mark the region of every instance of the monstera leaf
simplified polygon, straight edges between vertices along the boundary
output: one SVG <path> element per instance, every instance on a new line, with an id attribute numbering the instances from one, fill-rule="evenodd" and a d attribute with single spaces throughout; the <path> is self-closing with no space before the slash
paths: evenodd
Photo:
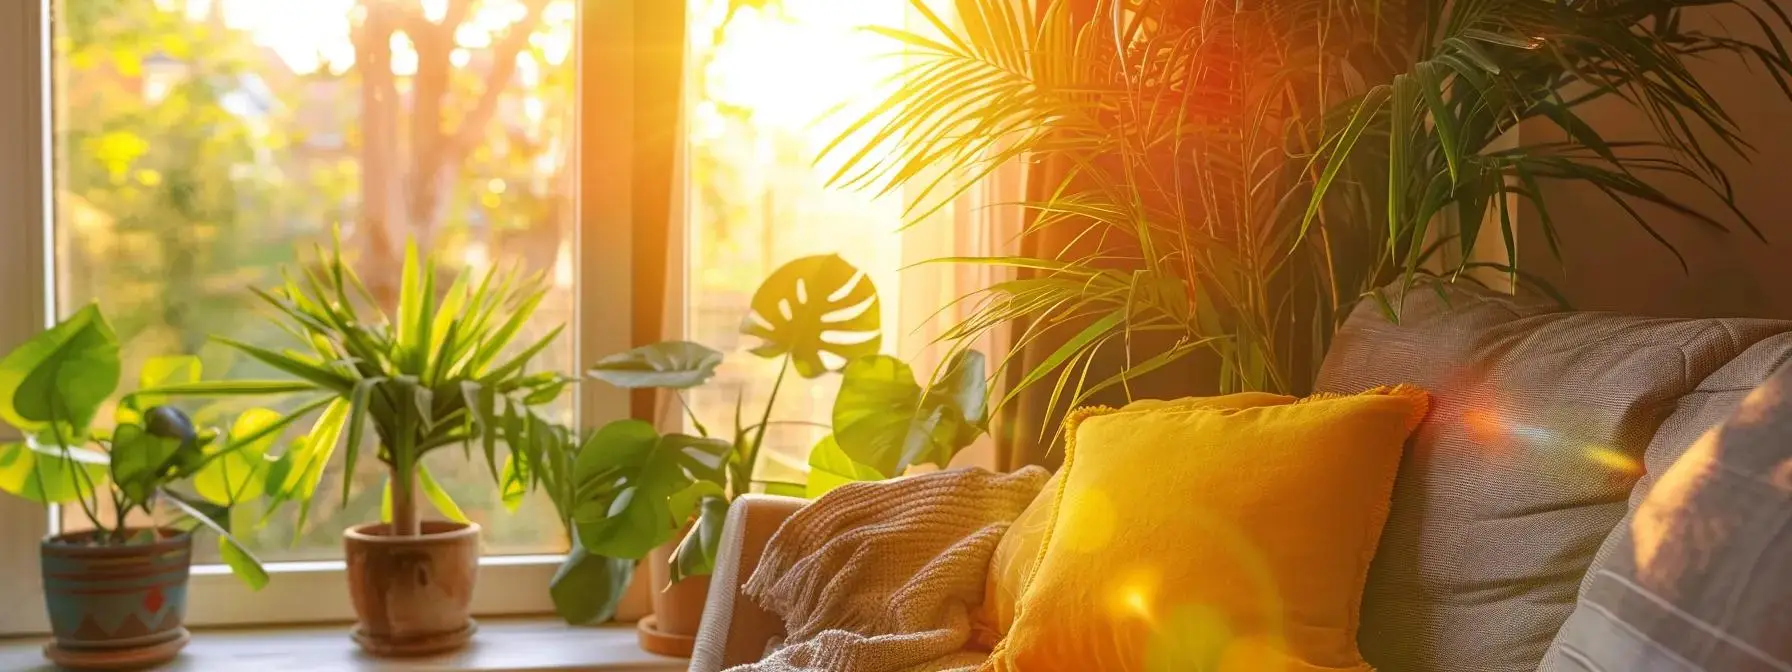
<path id="1" fill-rule="evenodd" d="M 573 521 L 586 548 L 596 554 L 610 557 L 640 559 L 655 547 L 665 543 L 691 518 L 701 498 L 720 494 L 723 471 L 733 446 L 721 440 L 676 434 L 660 435 L 648 422 L 621 419 L 602 428 L 583 446 L 573 467 L 573 481 L 582 499 L 573 506 Z"/>
<path id="2" fill-rule="evenodd" d="M 753 297 L 750 310 L 740 330 L 765 341 L 751 352 L 767 359 L 788 355 L 799 376 L 811 379 L 844 366 L 846 362 L 877 353 L 881 347 L 880 304 L 871 279 L 836 254 L 800 258 L 779 268 L 764 281 Z"/>
<path id="3" fill-rule="evenodd" d="M 575 530 L 571 550 L 550 581 L 550 594 L 557 613 L 568 623 L 574 625 L 591 625 L 605 622 L 611 619 L 634 573 L 636 559 L 607 557 L 591 553 L 583 544 Z"/>
<path id="4" fill-rule="evenodd" d="M 711 378 L 723 359 L 722 353 L 697 343 L 685 341 L 667 341 L 637 348 L 600 359 L 587 373 L 593 377 L 620 388 L 661 388 L 684 389 L 697 386 Z"/>
<path id="5" fill-rule="evenodd" d="M 25 433 L 33 433 L 49 427 L 53 420 L 72 433 L 84 433 L 101 405 L 114 391 L 121 377 L 119 345 L 114 332 L 96 307 L 90 305 L 56 326 L 38 335 L 0 360 L 0 419 Z"/>
<path id="6" fill-rule="evenodd" d="M 966 351 L 953 358 L 938 382 L 924 390 L 916 381 L 911 367 L 894 357 L 878 355 L 856 359 L 846 367 L 832 414 L 834 437 L 840 449 L 854 461 L 892 477 L 917 464 L 930 463 L 945 467 L 952 457 L 987 428 L 983 356 L 975 351 Z"/>

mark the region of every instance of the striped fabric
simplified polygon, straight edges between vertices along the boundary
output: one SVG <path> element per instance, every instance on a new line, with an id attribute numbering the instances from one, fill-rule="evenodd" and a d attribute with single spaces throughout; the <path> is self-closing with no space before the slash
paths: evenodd
<path id="1" fill-rule="evenodd" d="M 1319 392 L 1349 392 L 1398 383 L 1413 383 L 1432 392 L 1433 412 L 1408 445 L 1395 490 L 1393 508 L 1367 586 L 1359 642 L 1368 661 L 1387 672 L 1531 672 L 1574 607 L 1583 576 L 1604 540 L 1624 517 L 1656 430 L 1706 378 L 1759 341 L 1792 330 L 1792 324 L 1758 320 L 1666 320 L 1558 310 L 1544 302 L 1514 299 L 1466 286 L 1451 286 L 1442 295 L 1423 288 L 1406 295 L 1396 325 L 1366 301 L 1339 332 L 1320 375 Z"/>

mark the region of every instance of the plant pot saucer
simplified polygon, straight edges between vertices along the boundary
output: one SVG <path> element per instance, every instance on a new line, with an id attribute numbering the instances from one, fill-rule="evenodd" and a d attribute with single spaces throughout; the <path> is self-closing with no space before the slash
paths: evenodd
<path id="1" fill-rule="evenodd" d="M 378 656 L 399 657 L 420 656 L 449 651 L 463 647 L 477 630 L 477 623 L 470 617 L 463 628 L 452 632 L 405 638 L 375 637 L 364 632 L 360 626 L 355 627 L 351 634 L 354 641 L 370 654 Z"/>
<path id="2" fill-rule="evenodd" d="M 53 642 L 44 645 L 43 651 L 45 658 L 59 666 L 73 669 L 96 670 L 127 670 L 149 668 L 161 665 L 174 659 L 190 640 L 189 634 L 183 627 L 175 638 L 146 647 L 123 649 L 63 649 Z"/>
<path id="3" fill-rule="evenodd" d="M 694 636 L 682 635 L 664 632 L 658 629 L 657 615 L 648 615 L 637 621 L 637 634 L 640 647 L 647 652 L 670 657 L 689 658 L 693 653 L 695 641 Z"/>

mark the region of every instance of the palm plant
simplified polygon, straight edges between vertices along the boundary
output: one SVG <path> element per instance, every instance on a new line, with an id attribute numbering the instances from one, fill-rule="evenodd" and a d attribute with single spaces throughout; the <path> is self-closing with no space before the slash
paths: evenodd
<path id="1" fill-rule="evenodd" d="M 1049 336 L 1061 343 L 1021 378 L 1007 398 L 1054 377 L 1053 403 L 1070 404 L 1200 351 L 1218 356 L 1220 389 L 1300 392 L 1310 385 L 1333 332 L 1359 300 L 1375 301 L 1390 318 L 1407 289 L 1483 267 L 1549 289 L 1519 270 L 1512 210 L 1522 202 L 1534 209 L 1549 250 L 1560 252 L 1543 185 L 1552 181 L 1584 184 L 1616 200 L 1644 232 L 1669 245 L 1635 204 L 1665 207 L 1717 228 L 1754 227 L 1738 210 L 1716 152 L 1749 147 L 1723 106 L 1687 69 L 1693 59 L 1730 54 L 1761 64 L 1791 97 L 1792 60 L 1773 35 L 1792 24 L 1770 0 L 1260 0 L 1252 2 L 1183 2 L 1163 0 L 955 0 L 956 24 L 913 0 L 924 29 L 870 28 L 903 48 L 906 64 L 892 92 L 827 149 L 842 160 L 835 184 L 909 194 L 912 219 L 926 217 L 1002 163 L 1024 158 L 1037 167 L 1055 168 L 1042 197 L 1022 204 L 1034 214 L 1024 234 L 1071 242 L 1062 254 L 947 260 L 1019 268 L 1019 277 L 966 297 L 976 309 L 946 337 L 963 341 L 1019 320 L 1022 348 Z M 1646 115 L 1659 137 L 1645 141 L 1610 141 L 1577 113 L 1584 104 L 1612 98 Z M 1682 21 L 1688 10 L 1715 7 L 1738 9 L 1764 32 L 1753 39 L 1701 32 Z M 1656 187 L 1659 177 L 1686 178 L 1715 193 L 1728 211 L 1705 212 Z M 1474 257 L 1483 226 L 1498 228 L 1504 258 Z M 1089 378 L 1090 363 L 1105 349 L 1125 357 L 1121 372 Z M 1169 334 L 1174 346 L 1134 358 L 1134 337 Z"/>
<path id="2" fill-rule="evenodd" d="M 444 293 L 438 290 L 436 261 L 420 259 L 414 243 L 406 250 L 396 316 L 388 316 L 363 286 L 337 244 L 329 251 L 318 248 L 316 265 L 270 289 L 254 289 L 255 294 L 276 310 L 279 325 L 296 339 L 298 348 L 278 351 L 227 339 L 218 340 L 265 364 L 293 376 L 294 380 L 205 382 L 157 388 L 157 394 L 196 395 L 310 394 L 314 400 L 299 407 L 294 416 L 319 412 L 307 435 L 267 469 L 267 491 L 276 503 L 297 502 L 301 529 L 326 467 L 339 446 L 345 451 L 343 474 L 354 474 L 366 425 L 371 424 L 378 441 L 376 457 L 389 469 L 387 509 L 396 536 L 417 536 L 420 530 L 416 493 L 419 486 L 440 513 L 464 523 L 464 515 L 426 469 L 422 459 L 440 449 L 459 446 L 470 455 L 477 444 L 495 480 L 508 491 L 532 485 L 523 475 L 544 472 L 529 462 L 553 457 L 513 445 L 502 470 L 497 459 L 497 443 L 508 438 L 500 418 L 523 417 L 523 410 L 555 400 L 570 380 L 553 372 L 529 373 L 527 364 L 562 332 L 558 327 L 519 350 L 512 345 L 546 295 L 544 275 L 492 269 L 475 280 L 471 273 L 458 274 Z M 350 488 L 344 485 L 343 504 L 348 502 Z"/>

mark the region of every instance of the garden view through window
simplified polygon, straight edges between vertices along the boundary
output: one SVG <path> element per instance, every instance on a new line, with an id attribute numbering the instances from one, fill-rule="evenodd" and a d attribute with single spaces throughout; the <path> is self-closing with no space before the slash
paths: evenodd
<path id="1" fill-rule="evenodd" d="M 207 379 L 280 377 L 284 375 L 211 340 L 220 336 L 277 349 L 294 345 L 247 289 L 281 282 L 280 267 L 307 263 L 339 228 L 345 249 L 376 295 L 393 291 L 407 238 L 473 272 L 514 264 L 549 274 L 553 289 L 519 345 L 573 320 L 576 299 L 574 143 L 577 123 L 576 0 L 58 0 L 53 3 L 52 91 L 56 302 L 62 316 L 97 302 L 112 321 L 124 346 L 125 393 L 147 357 L 176 353 L 200 356 Z M 688 337 L 730 354 L 716 381 L 689 396 L 698 415 L 711 428 L 730 425 L 738 395 L 750 409 L 762 405 L 777 363 L 749 356 L 737 331 L 754 287 L 778 265 L 800 256 L 836 252 L 866 271 L 882 294 L 886 325 L 896 325 L 901 200 L 824 187 L 829 168 L 812 161 L 852 114 L 827 114 L 839 101 L 876 84 L 893 66 L 888 47 L 857 29 L 864 24 L 902 22 L 905 2 L 816 0 L 749 3 L 727 0 L 689 0 L 687 80 Z M 338 450 L 306 519 L 290 505 L 239 535 L 266 562 L 339 559 L 342 528 L 378 517 L 384 469 L 365 459 L 347 476 Z M 472 520 L 482 524 L 487 554 L 557 554 L 568 546 L 551 506 L 539 496 L 508 513 L 476 448 L 472 460 L 449 451 L 431 463 L 433 473 Z M 762 478 L 800 482 L 803 458 L 827 421 L 835 385 L 787 385 L 773 416 L 790 422 L 771 431 Z M 281 407 L 277 401 L 188 403 L 201 425 L 217 426 L 254 405 Z M 538 370 L 581 371 L 570 332 L 535 359 Z M 231 512 L 248 523 L 263 517 L 257 501 Z M 85 524 L 78 510 L 59 517 L 65 527 Z M 200 561 L 216 561 L 216 548 L 196 546 Z M 569 394 L 553 410 L 572 420 Z M 901 336 L 886 326 L 888 350 Z"/>
<path id="2" fill-rule="evenodd" d="M 281 281 L 280 267 L 306 263 L 340 226 L 344 247 L 375 296 L 393 295 L 407 238 L 474 273 L 513 263 L 550 274 L 553 290 L 519 342 L 531 342 L 574 316 L 572 225 L 576 2 L 572 0 L 305 0 L 60 0 L 54 8 L 53 87 L 57 297 L 63 315 L 96 301 L 112 320 L 124 349 L 125 390 L 146 357 L 174 353 L 198 355 L 208 378 L 281 378 L 282 374 L 210 340 L 217 335 L 277 349 L 294 346 L 247 289 Z M 376 460 L 364 460 L 345 478 L 339 450 L 301 527 L 296 507 L 286 506 L 244 539 L 264 561 L 339 558 L 343 528 L 378 518 L 384 471 Z M 483 461 L 449 453 L 431 463 L 434 473 L 471 519 L 482 524 L 488 554 L 564 552 L 567 543 L 546 499 L 527 502 L 514 514 L 505 511 Z M 536 360 L 541 369 L 576 371 L 572 338 L 562 337 Z M 216 427 L 252 402 L 218 401 L 191 410 L 200 424 Z M 262 514 L 256 501 L 231 513 L 251 522 Z M 63 522 L 78 525 L 82 516 L 74 510 Z M 555 410 L 570 414 L 570 398 Z"/>

